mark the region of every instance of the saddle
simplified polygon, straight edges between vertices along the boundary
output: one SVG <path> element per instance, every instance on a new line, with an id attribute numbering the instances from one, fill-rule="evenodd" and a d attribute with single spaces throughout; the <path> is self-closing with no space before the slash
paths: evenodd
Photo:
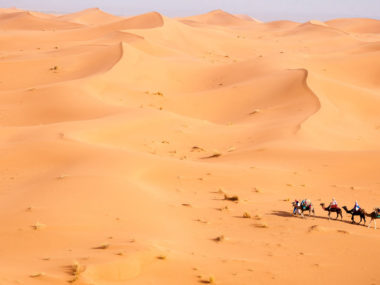
<path id="1" fill-rule="evenodd" d="M 361 214 L 362 210 L 361 207 L 359 210 L 355 210 L 355 208 L 352 213 L 353 214 L 359 214 L 357 215 Z"/>
<path id="2" fill-rule="evenodd" d="M 329 206 L 329 210 L 332 211 L 340 211 L 341 210 L 338 206 L 334 205 L 335 206 Z"/>
<path id="3" fill-rule="evenodd" d="M 301 205 L 299 206 L 301 206 L 303 210 L 310 210 L 311 205 L 311 201 L 308 199 L 304 199 L 306 200 L 301 201 Z"/>

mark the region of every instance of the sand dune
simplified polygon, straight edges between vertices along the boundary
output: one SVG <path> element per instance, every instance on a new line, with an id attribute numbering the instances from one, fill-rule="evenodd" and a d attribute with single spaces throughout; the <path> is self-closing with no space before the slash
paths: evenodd
<path id="1" fill-rule="evenodd" d="M 295 22 L 287 20 L 277 20 L 279 21 L 274 21 L 266 23 L 264 24 L 267 26 L 271 28 L 276 30 L 285 29 L 293 28 L 298 26 L 299 24 Z"/>
<path id="2" fill-rule="evenodd" d="M 87 9 L 82 11 L 57 17 L 57 19 L 63 20 L 63 21 L 76 23 L 86 25 L 99 25 L 121 20 L 121 18 L 104 12 L 97 8 L 90 8 L 92 9 Z"/>
<path id="3" fill-rule="evenodd" d="M 0 16 L 0 29 L 5 30 L 45 30 L 68 29 L 72 29 L 80 27 L 80 25 L 72 23 L 66 23 L 58 21 L 51 19 L 41 18 L 35 15 L 30 12 L 17 12 L 15 13 L 7 13 Z"/>
<path id="4" fill-rule="evenodd" d="M 106 46 L 96 46 L 90 50 L 85 46 L 49 52 L 42 57 L 25 60 L 13 60 L 0 62 L 0 74 L 3 80 L 1 85 L 0 90 L 14 90 L 30 88 L 35 88 L 41 86 L 59 82 L 82 78 L 109 69 L 119 60 L 122 55 L 121 44 Z M 20 75 L 15 79 L 15 74 Z"/>
<path id="5" fill-rule="evenodd" d="M 335 27 L 344 31 L 354 33 L 372 33 L 376 34 L 380 33 L 380 21 L 375 19 L 355 18 L 350 18 L 346 19 L 339 19 L 331 20 L 326 22 L 329 26 Z"/>
<path id="6" fill-rule="evenodd" d="M 0 13 L 12 13 L 19 12 L 23 12 L 23 10 L 21 9 L 19 9 L 15 7 L 10 7 L 12 8 L 0 8 Z"/>
<path id="7" fill-rule="evenodd" d="M 190 24 L 205 24 L 209 25 L 228 26 L 235 26 L 246 25 L 249 23 L 254 23 L 257 21 L 252 21 L 252 19 L 248 19 L 244 17 L 239 17 L 228 13 L 222 10 L 215 10 L 208 13 L 200 15 L 187 17 L 181 19 L 182 22 Z"/>
<path id="8" fill-rule="evenodd" d="M 108 27 L 112 27 L 113 29 L 117 29 L 121 30 L 126 29 L 150 29 L 159 27 L 163 25 L 164 23 L 162 15 L 156 12 L 150 12 L 152 13 L 148 13 L 141 15 L 137 16 L 128 18 L 129 19 L 122 20 L 112 25 L 108 25 Z"/>
<path id="9" fill-rule="evenodd" d="M 332 28 L 327 25 L 324 25 L 318 22 L 313 21 L 309 21 L 309 22 L 304 23 L 286 32 L 286 36 L 303 37 L 307 39 L 310 38 L 314 40 L 316 36 L 317 37 L 322 37 L 326 38 L 335 37 L 343 35 L 345 35 L 342 31 L 338 30 Z"/>
<path id="10" fill-rule="evenodd" d="M 343 214 L 343 221 L 329 220 L 320 203 L 329 203 L 334 196 L 340 205 L 351 207 L 356 199 L 367 212 L 380 205 L 379 187 L 380 147 L 380 83 L 379 78 L 380 40 L 377 19 L 339 19 L 323 22 L 311 20 L 303 24 L 289 21 L 260 22 L 243 15 L 233 15 L 220 10 L 184 18 L 170 18 L 155 12 L 127 18 L 114 16 L 97 9 L 89 9 L 71 14 L 57 16 L 11 8 L 0 10 L 0 140 L 2 162 L 0 166 L 0 284 L 161 284 L 216 284 L 227 285 L 260 284 L 300 284 L 309 283 L 378 284 L 379 230 L 351 224 L 349 215 Z M 310 197 L 316 209 L 316 216 L 303 219 L 291 215 L 291 201 Z"/>
<path id="11" fill-rule="evenodd" d="M 248 15 L 242 14 L 236 14 L 235 16 L 245 20 L 252 21 L 259 23 L 261 23 L 263 22 L 259 20 L 252 17 Z"/>

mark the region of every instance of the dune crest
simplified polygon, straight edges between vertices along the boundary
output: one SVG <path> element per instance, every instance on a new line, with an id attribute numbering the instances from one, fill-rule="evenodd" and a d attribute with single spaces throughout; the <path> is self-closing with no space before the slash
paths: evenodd
<path id="1" fill-rule="evenodd" d="M 380 20 L 375 19 L 357 18 L 344 18 L 340 19 L 336 19 L 325 22 L 329 25 L 337 28 L 347 32 L 358 33 L 368 33 L 379 34 L 380 32 Z"/>
<path id="2" fill-rule="evenodd" d="M 329 26 L 325 23 L 321 21 L 317 20 L 310 20 L 308 23 L 315 25 L 317 25 L 326 27 Z"/>
<path id="3" fill-rule="evenodd" d="M 238 26 L 243 25 L 249 23 L 254 23 L 257 21 L 252 21 L 252 19 L 248 19 L 244 17 L 239 17 L 226 12 L 222 10 L 215 10 L 208 13 L 200 15 L 183 18 L 181 20 L 182 22 L 187 23 L 192 23 L 192 22 L 210 25 L 227 26 Z"/>
<path id="4" fill-rule="evenodd" d="M 263 23 L 263 22 L 259 20 L 248 15 L 242 14 L 235 14 L 236 17 L 246 20 L 251 21 L 253 21 L 257 23 Z"/>
<path id="5" fill-rule="evenodd" d="M 107 13 L 103 11 L 98 8 L 91 8 L 85 10 L 70 14 L 60 16 L 58 19 L 68 22 L 76 23 L 86 25 L 99 25 L 108 23 L 116 21 L 121 19 L 122 18 Z"/>
<path id="6" fill-rule="evenodd" d="M 68 29 L 74 29 L 80 27 L 80 25 L 73 23 L 67 23 L 58 21 L 54 19 L 48 19 L 39 17 L 31 12 L 27 11 L 20 12 L 13 12 L 0 15 L 0 29 L 7 30 L 45 30 Z"/>
<path id="7" fill-rule="evenodd" d="M 157 12 L 152 12 L 148 13 L 132 17 L 122 20 L 111 25 L 110 26 L 110 27 L 120 29 L 120 30 L 125 29 L 150 29 L 160 27 L 164 25 L 164 20 L 162 15 Z"/>

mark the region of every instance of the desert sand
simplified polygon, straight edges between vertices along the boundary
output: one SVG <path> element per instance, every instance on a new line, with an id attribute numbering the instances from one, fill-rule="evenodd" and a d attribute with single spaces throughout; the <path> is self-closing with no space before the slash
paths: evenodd
<path id="1" fill-rule="evenodd" d="M 380 219 L 377 230 L 350 223 L 350 216 L 344 213 L 342 221 L 328 220 L 319 203 L 329 203 L 334 196 L 340 205 L 352 208 L 356 199 L 368 213 L 380 203 L 380 21 L 372 19 L 337 19 L 325 22 L 314 20 L 304 23 L 286 21 L 262 22 L 246 15 L 234 15 L 218 10 L 206 14 L 182 18 L 170 18 L 155 12 L 131 17 L 117 17 L 94 8 L 68 15 L 51 15 L 13 8 L 0 10 L 0 122 L 1 126 L 0 211 L 0 284 L 84 284 L 179 285 L 209 283 L 225 285 L 272 284 L 380 284 Z M 316 217 L 293 217 L 291 203 L 295 199 L 311 198 L 316 210 Z M 237 196 L 238 201 L 225 200 L 225 196 Z"/>

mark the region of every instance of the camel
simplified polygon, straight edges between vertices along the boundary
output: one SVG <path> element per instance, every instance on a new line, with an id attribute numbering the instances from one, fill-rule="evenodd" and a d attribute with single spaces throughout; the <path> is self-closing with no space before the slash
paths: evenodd
<path id="1" fill-rule="evenodd" d="M 304 216 L 303 212 L 305 211 L 309 211 L 309 215 L 310 217 L 312 212 L 315 217 L 315 211 L 313 206 L 311 202 L 310 201 L 310 205 L 306 207 L 302 207 L 302 206 L 296 204 L 296 202 L 292 202 L 293 207 L 296 208 L 297 211 L 303 218 Z"/>
<path id="2" fill-rule="evenodd" d="M 365 212 L 364 209 L 359 209 L 359 211 L 354 211 L 354 209 L 348 210 L 346 206 L 341 207 L 346 211 L 346 213 L 350 214 L 352 215 L 351 219 L 353 224 L 355 223 L 354 216 L 360 215 L 360 219 L 359 224 L 364 220 L 364 226 L 366 222 L 365 216 Z"/>
<path id="3" fill-rule="evenodd" d="M 342 211 L 339 207 L 335 208 L 325 207 L 325 203 L 321 203 L 320 205 L 322 206 L 323 210 L 328 211 L 328 217 L 330 221 L 330 216 L 331 212 L 335 212 L 336 214 L 336 219 L 335 217 L 336 221 L 340 215 L 342 221 L 343 218 Z"/>
<path id="4" fill-rule="evenodd" d="M 365 213 L 365 216 L 372 218 L 371 219 L 369 223 L 368 228 L 370 228 L 370 226 L 373 220 L 374 222 L 374 229 L 376 229 L 376 219 L 380 219 L 380 213 L 376 208 L 375 211 L 374 211 L 370 213 Z"/>

